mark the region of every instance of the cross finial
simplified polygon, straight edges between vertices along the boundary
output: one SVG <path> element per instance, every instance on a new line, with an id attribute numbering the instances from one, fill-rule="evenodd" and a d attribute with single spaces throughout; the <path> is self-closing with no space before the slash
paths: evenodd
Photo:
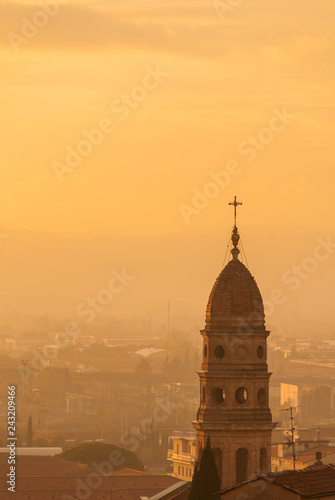
<path id="1" fill-rule="evenodd" d="M 239 205 L 243 205 L 243 203 L 237 201 L 237 197 L 235 195 L 234 202 L 231 202 L 228 204 L 234 206 L 234 227 L 236 227 L 237 212 L 237 208 Z"/>
<path id="2" fill-rule="evenodd" d="M 240 238 L 236 224 L 237 214 L 237 207 L 243 203 L 237 201 L 237 197 L 235 196 L 234 200 L 235 201 L 228 204 L 234 206 L 234 225 L 233 232 L 231 238 L 234 247 L 231 252 L 234 260 L 237 260 L 240 252 L 238 248 L 237 249 Z"/>

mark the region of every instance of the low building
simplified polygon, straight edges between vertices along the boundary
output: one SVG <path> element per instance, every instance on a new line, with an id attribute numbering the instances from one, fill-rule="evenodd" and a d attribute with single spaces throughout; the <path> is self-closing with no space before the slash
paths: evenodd
<path id="1" fill-rule="evenodd" d="M 264 474 L 234 487 L 224 490 L 219 493 L 221 500 L 228 500 L 244 499 L 253 500 L 306 500 L 311 499 L 334 500 L 335 496 L 335 464 L 317 466 L 297 471 L 287 471 L 275 473 Z"/>
<path id="2" fill-rule="evenodd" d="M 321 459 L 324 465 L 325 464 L 335 463 L 335 447 L 325 445 L 321 446 L 315 446 L 315 443 L 302 443 L 302 446 L 312 444 L 312 446 L 304 449 L 299 449 L 299 443 L 296 443 L 295 466 L 292 451 L 292 447 L 288 447 L 284 445 L 278 445 L 277 448 L 272 447 L 271 460 L 271 472 L 279 472 L 287 470 L 294 470 L 294 466 L 298 470 L 312 466 L 316 461 L 316 454 L 321 452 Z M 284 449 L 287 452 L 283 452 Z"/>
<path id="3" fill-rule="evenodd" d="M 152 474 L 135 470 L 125 469 L 104 474 L 101 468 L 106 467 L 106 462 L 95 468 L 83 464 L 63 461 L 55 457 L 18 456 L 16 464 L 16 486 L 14 496 L 15 500 L 72 500 L 85 498 L 91 500 L 146 500 L 150 499 L 173 500 L 187 500 L 189 484 L 167 475 Z M 0 456 L 0 499 L 8 499 L 12 496 L 8 491 L 7 476 L 9 468 L 5 455 Z"/>
<path id="4" fill-rule="evenodd" d="M 185 481 L 192 481 L 197 454 L 197 441 L 194 433 L 182 435 L 182 433 L 176 433 L 169 438 L 168 460 L 171 464 L 171 474 L 172 476 Z"/>

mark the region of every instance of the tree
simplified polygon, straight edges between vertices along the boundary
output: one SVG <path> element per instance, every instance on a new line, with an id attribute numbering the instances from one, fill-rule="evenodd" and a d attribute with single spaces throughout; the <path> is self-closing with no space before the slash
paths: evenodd
<path id="1" fill-rule="evenodd" d="M 216 466 L 214 454 L 211 448 L 210 439 L 208 438 L 200 459 L 199 466 L 196 464 L 191 486 L 191 488 L 188 500 L 216 500 L 217 497 L 213 495 L 221 489 L 221 481 Z"/>
<path id="2" fill-rule="evenodd" d="M 200 485 L 199 471 L 198 462 L 195 465 L 194 472 L 192 480 L 190 492 L 188 498 L 188 500 L 201 500 Z"/>
<path id="3" fill-rule="evenodd" d="M 33 431 L 32 422 L 32 418 L 30 415 L 28 419 L 27 432 L 27 441 L 26 446 L 28 447 L 32 447 L 33 441 Z"/>
<path id="4" fill-rule="evenodd" d="M 39 447 L 49 447 L 50 445 L 50 441 L 52 433 L 49 431 L 44 430 L 46 429 L 42 429 L 38 431 L 34 434 L 34 438 L 33 442 L 34 446 Z"/>
<path id="5" fill-rule="evenodd" d="M 65 451 L 57 456 L 58 458 L 69 461 L 85 463 L 91 466 L 95 466 L 93 464 L 106 466 L 106 472 L 110 472 L 113 470 L 117 470 L 125 468 L 129 468 L 135 470 L 144 471 L 144 465 L 135 453 L 111 444 L 94 442 L 92 443 L 82 443 Z"/>

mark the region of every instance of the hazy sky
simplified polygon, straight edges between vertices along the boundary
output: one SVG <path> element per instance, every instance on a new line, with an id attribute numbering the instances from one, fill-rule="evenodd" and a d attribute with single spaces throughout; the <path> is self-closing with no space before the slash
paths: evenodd
<path id="1" fill-rule="evenodd" d="M 248 249 L 256 254 L 253 272 L 259 274 L 263 262 L 272 256 L 251 237 L 257 233 L 281 234 L 281 240 L 271 243 L 279 274 L 295 262 L 286 255 L 290 253 L 297 259 L 309 256 L 317 238 L 333 232 L 334 208 L 334 121 L 335 63 L 334 32 L 335 0 L 244 0 L 229 9 L 230 0 L 161 0 L 83 1 L 59 2 L 56 15 L 44 13 L 39 1 L 0 1 L 1 164 L 0 171 L 1 229 L 8 235 L 0 252 L 25 252 L 24 235 L 16 240 L 15 231 L 40 231 L 66 234 L 81 233 L 139 235 L 151 236 L 177 234 L 185 236 L 212 234 L 219 230 L 228 237 L 232 222 L 232 211 L 226 205 L 236 193 L 244 202 L 240 220 L 249 235 Z M 108 123 L 109 130 L 74 169 L 66 162 L 67 148 L 77 149 L 87 133 L 102 123 Z M 10 275 L 4 263 L 2 293 L 15 286 L 25 288 L 30 279 L 15 275 L 15 261 Z M 226 171 L 233 168 L 225 185 L 208 187 L 213 172 Z M 194 188 L 214 195 L 203 203 L 204 209 L 194 204 Z M 55 171 L 55 161 L 67 168 L 60 183 Z M 201 252 L 201 259 L 208 260 L 213 253 L 213 248 Z M 215 250 L 215 257 L 219 263 L 225 250 Z M 301 248 L 300 229 L 307 249 Z M 265 272 L 265 287 L 271 288 Z M 319 293 L 327 284 L 325 275 Z M 163 247 L 162 258 L 169 259 Z M 112 257 L 106 266 L 114 265 Z"/>

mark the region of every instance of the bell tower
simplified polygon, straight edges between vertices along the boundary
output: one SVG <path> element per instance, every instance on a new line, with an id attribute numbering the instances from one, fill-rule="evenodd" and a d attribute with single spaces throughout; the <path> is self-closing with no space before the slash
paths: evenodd
<path id="1" fill-rule="evenodd" d="M 205 328 L 201 332 L 203 339 L 203 361 L 200 373 L 200 405 L 194 426 L 197 432 L 198 450 L 199 456 L 209 436 L 223 488 L 227 488 L 246 480 L 262 471 L 271 471 L 271 433 L 276 424 L 272 423 L 272 417 L 269 407 L 269 380 L 271 375 L 268 371 L 267 358 L 267 338 L 269 334 L 265 327 L 265 318 L 262 298 L 255 280 L 239 258 L 240 251 L 238 247 L 240 238 L 236 223 L 236 211 L 239 204 L 235 198 L 233 204 L 235 211 L 235 222 L 231 238 L 232 242 L 231 259 L 221 272 L 215 282 L 208 301 Z"/>

